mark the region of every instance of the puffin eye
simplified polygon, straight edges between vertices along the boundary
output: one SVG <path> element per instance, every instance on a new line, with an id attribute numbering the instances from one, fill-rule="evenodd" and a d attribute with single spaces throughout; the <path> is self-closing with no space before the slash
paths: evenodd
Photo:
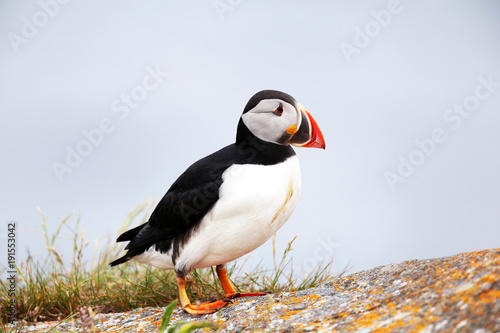
<path id="1" fill-rule="evenodd" d="M 273 111 L 273 115 L 274 114 L 278 116 L 281 116 L 283 112 L 283 104 L 280 102 L 278 107 Z"/>

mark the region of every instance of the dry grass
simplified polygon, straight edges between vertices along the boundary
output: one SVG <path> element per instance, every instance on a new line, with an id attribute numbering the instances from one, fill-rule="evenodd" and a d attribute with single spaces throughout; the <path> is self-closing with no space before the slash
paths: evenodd
<path id="1" fill-rule="evenodd" d="M 174 272 L 149 268 L 132 262 L 111 268 L 108 263 L 120 256 L 124 245 L 112 242 L 94 258 L 90 264 L 84 264 L 83 251 L 88 244 L 84 237 L 84 232 L 79 225 L 80 220 L 77 216 L 73 231 L 73 257 L 70 264 L 64 262 L 54 245 L 63 227 L 69 227 L 70 215 L 63 219 L 52 236 L 47 233 L 45 216 L 40 211 L 45 238 L 47 253 L 44 262 L 35 262 L 29 257 L 18 269 L 18 281 L 16 299 L 16 318 L 22 323 L 51 320 L 68 320 L 81 314 L 82 309 L 90 309 L 94 312 L 106 313 L 127 311 L 139 307 L 153 307 L 164 306 L 177 298 L 177 292 Z M 280 261 L 276 263 L 275 251 L 272 252 L 275 259 L 275 269 L 268 271 L 260 267 L 241 276 L 237 272 L 241 270 L 235 265 L 228 266 L 228 274 L 240 291 L 248 292 L 267 291 L 275 292 L 300 290 L 310 288 L 334 278 L 331 272 L 332 261 L 321 263 L 305 278 L 295 278 L 290 255 L 292 240 L 286 248 Z M 190 274 L 188 290 L 189 296 L 192 300 L 206 300 L 223 297 L 214 269 L 193 270 Z M 146 201 L 130 212 L 123 224 L 121 231 L 126 231 L 137 219 L 142 224 L 150 214 L 151 202 Z M 0 282 L 0 323 L 6 321 L 9 298 L 4 280 Z"/>

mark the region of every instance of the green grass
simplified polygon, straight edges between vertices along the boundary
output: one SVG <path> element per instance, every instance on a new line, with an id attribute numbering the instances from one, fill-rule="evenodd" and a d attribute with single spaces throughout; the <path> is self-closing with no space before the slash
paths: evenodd
<path id="1" fill-rule="evenodd" d="M 165 306 L 178 298 L 174 272 L 160 270 L 140 265 L 132 262 L 111 268 L 108 264 L 123 253 L 124 244 L 116 244 L 113 240 L 88 263 L 83 258 L 84 249 L 89 245 L 84 236 L 84 230 L 80 228 L 80 216 L 73 220 L 70 214 L 60 222 L 55 232 L 51 236 L 47 230 L 45 216 L 40 212 L 47 250 L 45 259 L 41 261 L 34 261 L 31 256 L 18 267 L 18 282 L 15 302 L 17 320 L 25 324 L 40 321 L 54 320 L 63 321 L 81 317 L 84 309 L 92 309 L 93 313 L 125 312 L 140 307 L 156 307 Z M 245 292 L 272 291 L 270 292 L 295 291 L 309 288 L 335 278 L 331 272 L 332 261 L 320 263 L 306 278 L 297 278 L 294 274 L 290 254 L 295 237 L 288 245 L 279 261 L 276 261 L 275 247 L 273 242 L 274 270 L 268 271 L 259 266 L 249 273 L 240 274 L 241 268 L 233 264 L 228 266 L 228 274 L 238 291 Z M 208 300 L 224 297 L 214 269 L 192 270 L 189 276 L 187 290 L 191 300 Z M 64 263 L 61 255 L 56 248 L 56 243 L 63 227 L 69 228 L 73 234 L 73 256 L 70 263 Z M 125 231 L 133 224 L 143 223 L 149 217 L 151 202 L 146 201 L 131 211 L 123 223 L 121 231 Z M 6 323 L 9 300 L 6 281 L 0 281 L 0 323 Z M 70 226 L 72 220 L 74 225 Z"/>

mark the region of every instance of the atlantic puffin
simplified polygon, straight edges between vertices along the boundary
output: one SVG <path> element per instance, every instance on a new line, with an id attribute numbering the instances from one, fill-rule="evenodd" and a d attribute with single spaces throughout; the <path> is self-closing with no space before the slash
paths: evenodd
<path id="1" fill-rule="evenodd" d="M 263 244 L 289 219 L 298 202 L 301 185 L 299 161 L 291 145 L 326 149 L 323 135 L 313 117 L 291 95 L 275 90 L 264 90 L 257 93 L 248 101 L 239 120 L 235 142 L 201 159 L 186 169 L 172 185 L 153 211 L 147 222 L 123 233 L 117 238 L 117 242 L 129 242 L 125 248 L 127 254 L 109 264 L 114 267 L 131 259 L 161 269 L 173 269 L 176 275 L 180 306 L 187 312 L 194 315 L 213 313 L 230 303 L 232 298 L 263 295 L 267 293 L 242 294 L 236 292 L 227 275 L 225 264 L 247 254 Z M 196 305 L 189 301 L 185 287 L 185 277 L 192 269 L 216 266 L 216 271 L 225 293 L 226 299 Z"/>

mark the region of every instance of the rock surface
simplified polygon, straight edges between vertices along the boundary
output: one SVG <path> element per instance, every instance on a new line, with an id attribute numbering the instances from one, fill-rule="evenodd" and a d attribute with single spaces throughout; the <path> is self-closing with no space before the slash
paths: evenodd
<path id="1" fill-rule="evenodd" d="M 321 331 L 332 332 L 470 332 L 479 333 L 500 332 L 500 248 L 461 254 L 443 258 L 424 260 L 413 260 L 382 266 L 352 274 L 308 290 L 235 300 L 234 304 L 214 314 L 194 318 L 184 313 L 178 308 L 174 311 L 172 321 L 210 320 L 218 323 L 221 332 L 254 332 L 258 331 L 275 332 Z M 157 332 L 164 308 L 146 308 L 125 313 L 97 315 L 95 326 L 98 332 Z M 57 323 L 44 323 L 27 329 L 27 331 L 47 331 Z M 58 325 L 56 331 L 69 332 L 72 324 L 67 323 Z"/>

